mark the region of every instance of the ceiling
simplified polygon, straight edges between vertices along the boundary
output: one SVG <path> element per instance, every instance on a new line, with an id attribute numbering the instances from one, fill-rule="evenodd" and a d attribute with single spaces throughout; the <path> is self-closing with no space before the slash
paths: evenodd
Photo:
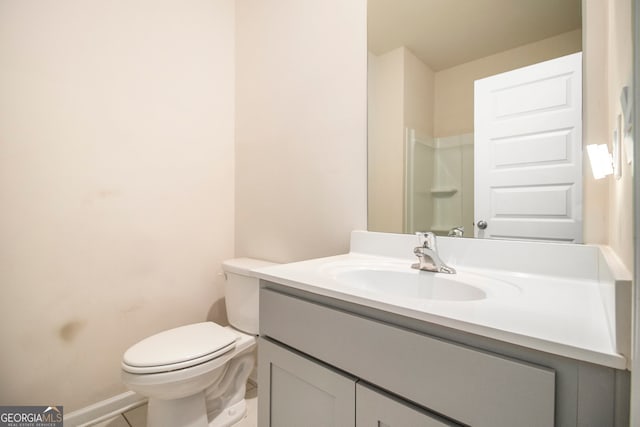
<path id="1" fill-rule="evenodd" d="M 436 72 L 444 69 L 536 41 L 581 28 L 581 0 L 368 0 L 368 38 L 369 52 L 379 55 L 404 45 Z"/>

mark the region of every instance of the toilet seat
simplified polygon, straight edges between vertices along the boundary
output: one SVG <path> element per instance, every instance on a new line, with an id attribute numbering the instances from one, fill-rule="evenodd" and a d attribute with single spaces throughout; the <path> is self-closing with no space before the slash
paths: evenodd
<path id="1" fill-rule="evenodd" d="M 215 359 L 233 350 L 236 346 L 236 342 L 240 337 L 229 328 L 225 328 L 212 322 L 204 322 L 188 325 L 168 330 L 149 337 L 137 343 L 126 351 L 123 358 L 122 367 L 124 371 L 135 374 L 150 374 L 173 371 L 198 365 Z"/>

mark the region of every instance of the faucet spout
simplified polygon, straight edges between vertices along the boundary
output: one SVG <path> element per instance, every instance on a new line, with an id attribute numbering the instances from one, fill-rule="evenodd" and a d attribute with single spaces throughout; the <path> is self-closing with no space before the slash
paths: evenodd
<path id="1" fill-rule="evenodd" d="M 447 265 L 442 261 L 437 252 L 436 237 L 434 233 L 430 232 L 419 232 L 415 234 L 418 236 L 420 245 L 414 248 L 414 253 L 418 258 L 419 262 L 412 265 L 412 268 L 424 271 L 437 272 L 450 274 L 454 274 L 457 272 L 454 268 Z"/>

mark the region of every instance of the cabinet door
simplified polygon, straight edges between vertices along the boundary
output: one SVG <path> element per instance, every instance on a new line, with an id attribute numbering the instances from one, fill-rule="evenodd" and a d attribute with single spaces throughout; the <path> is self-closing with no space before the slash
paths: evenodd
<path id="1" fill-rule="evenodd" d="M 417 408 L 405 403 L 400 400 L 387 395 L 359 383 L 356 388 L 356 427 L 449 427 L 458 425 L 446 421 Z"/>
<path id="2" fill-rule="evenodd" d="M 284 348 L 260 337 L 258 346 L 259 360 L 258 415 L 259 425 L 265 427 L 353 427 L 355 419 L 355 379 L 344 375 L 330 368 L 315 362 L 299 354 Z"/>

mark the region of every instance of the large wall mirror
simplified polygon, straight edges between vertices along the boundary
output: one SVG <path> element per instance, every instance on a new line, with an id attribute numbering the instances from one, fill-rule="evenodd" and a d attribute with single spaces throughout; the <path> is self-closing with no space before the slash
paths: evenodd
<path id="1" fill-rule="evenodd" d="M 464 227 L 464 237 L 474 237 L 474 160 L 474 81 L 505 72 L 582 51 L 582 29 L 581 0 L 368 0 L 368 136 L 368 227 L 370 231 L 405 233 L 427 230 L 446 236 L 453 228 Z"/>

